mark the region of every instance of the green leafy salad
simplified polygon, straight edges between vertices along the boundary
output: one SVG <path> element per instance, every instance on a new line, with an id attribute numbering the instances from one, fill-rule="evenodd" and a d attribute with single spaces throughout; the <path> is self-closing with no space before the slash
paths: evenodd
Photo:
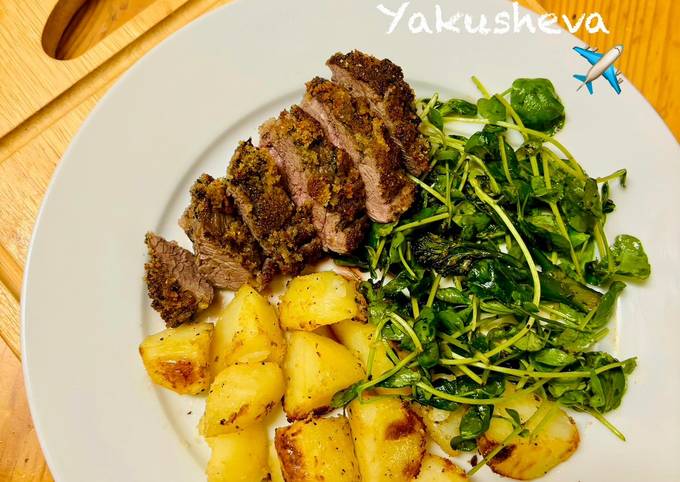
<path id="1" fill-rule="evenodd" d="M 610 196 L 610 183 L 626 184 L 626 170 L 592 178 L 555 136 L 565 123 L 565 109 L 551 82 L 545 79 L 517 79 L 507 91 L 492 96 L 476 78 L 472 78 L 483 96 L 475 104 L 462 99 L 441 100 L 437 95 L 416 101 L 423 134 L 430 140 L 432 170 L 421 179 L 411 178 L 419 186 L 415 206 L 395 224 L 373 224 L 365 247 L 353 256 L 335 258 L 337 265 L 354 266 L 371 275 L 360 287 L 368 302 L 369 321 L 375 328 L 375 340 L 385 344 L 395 368 L 379 376 L 371 376 L 371 352 L 367 379 L 335 395 L 333 406 L 342 407 L 368 389 L 381 388 L 409 388 L 412 401 L 449 411 L 467 407 L 451 446 L 459 451 L 475 451 L 477 438 L 485 433 L 493 416 L 513 416 L 494 412 L 495 404 L 531 391 L 542 398 L 594 416 L 621 439 L 625 438 L 603 415 L 618 407 L 626 390 L 627 378 L 636 366 L 635 359 L 620 360 L 593 347 L 608 334 L 618 298 L 629 280 L 645 280 L 650 274 L 650 265 L 640 240 L 626 233 L 608 239 L 604 223 L 616 206 Z M 469 137 L 461 135 L 463 125 L 480 127 Z M 520 427 L 512 435 L 523 435 Z"/>

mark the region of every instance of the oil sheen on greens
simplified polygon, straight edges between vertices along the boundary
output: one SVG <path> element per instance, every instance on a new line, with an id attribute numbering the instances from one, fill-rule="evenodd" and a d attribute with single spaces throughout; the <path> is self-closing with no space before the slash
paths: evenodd
<path id="1" fill-rule="evenodd" d="M 592 347 L 606 336 L 619 297 L 629 281 L 642 281 L 650 275 L 650 266 L 641 241 L 630 234 L 619 234 L 609 240 L 604 228 L 608 215 L 616 208 L 609 191 L 613 182 L 625 188 L 626 170 L 592 178 L 554 136 L 565 123 L 565 109 L 551 82 L 545 79 L 517 79 L 505 92 L 493 96 L 473 77 L 483 96 L 476 103 L 461 99 L 440 100 L 437 95 L 417 102 L 422 131 L 431 143 L 432 171 L 421 179 L 411 178 L 419 186 L 416 204 L 397 224 L 373 224 L 365 247 L 355 256 L 336 258 L 336 264 L 358 267 L 371 275 L 361 288 L 369 304 L 369 318 L 396 367 L 383 375 L 370 373 L 365 380 L 335 395 L 334 406 L 343 406 L 369 388 L 410 388 L 413 401 L 451 412 L 465 406 L 459 436 L 450 441 L 454 449 L 476 450 L 476 439 L 488 429 L 495 404 L 502 400 L 508 384 L 514 385 L 514 392 L 532 392 L 577 411 L 588 412 L 623 439 L 623 435 L 602 415 L 618 407 L 626 390 L 626 379 L 635 367 L 635 359 L 619 360 Z"/>

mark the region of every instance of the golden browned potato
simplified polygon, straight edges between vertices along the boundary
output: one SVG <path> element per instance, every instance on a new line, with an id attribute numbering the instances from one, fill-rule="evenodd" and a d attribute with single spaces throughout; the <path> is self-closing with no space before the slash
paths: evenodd
<path id="1" fill-rule="evenodd" d="M 495 417 L 498 415 L 508 417 L 506 409 L 513 409 L 517 411 L 523 424 L 531 418 L 526 427 L 529 431 L 533 430 L 547 413 L 550 417 L 534 437 L 516 437 L 489 462 L 489 466 L 498 474 L 521 480 L 535 479 L 544 475 L 558 464 L 568 459 L 577 448 L 580 440 L 578 430 L 573 420 L 553 402 L 544 402 L 534 394 L 526 394 L 497 405 L 489 429 L 477 442 L 482 454 L 487 455 L 511 433 L 513 429 L 511 422 Z M 512 389 L 506 389 L 506 395 L 512 393 Z"/>
<path id="2" fill-rule="evenodd" d="M 320 326 L 336 323 L 340 321 L 363 317 L 362 295 L 357 291 L 357 284 L 333 272 L 320 272 L 293 278 L 289 283 L 280 303 L 279 309 L 281 326 L 285 329 L 313 331 Z"/>
<path id="3" fill-rule="evenodd" d="M 283 373 L 277 364 L 270 362 L 260 362 L 258 363 L 236 364 L 226 368 L 216 377 L 211 385 L 206 403 L 206 410 L 200 424 L 200 431 L 203 436 L 208 437 L 239 431 L 262 420 L 281 399 L 284 392 L 284 384 Z"/>
<path id="4" fill-rule="evenodd" d="M 143 340 L 139 347 L 139 351 L 146 369 L 152 381 L 157 384 L 181 394 L 197 394 L 207 389 L 210 383 L 209 358 L 211 340 L 213 333 L 213 325 L 209 323 L 188 323 L 175 328 L 169 328 L 159 333 L 149 336 Z"/>
<path id="5" fill-rule="evenodd" d="M 466 475 L 465 471 L 447 459 L 428 453 L 423 459 L 419 475 L 412 482 L 466 482 L 469 480 Z"/>
<path id="6" fill-rule="evenodd" d="M 334 340 L 336 339 L 334 334 L 329 325 L 324 325 L 319 327 L 312 331 L 314 333 Z"/>
<path id="7" fill-rule="evenodd" d="M 443 451 L 452 456 L 457 456 L 459 452 L 451 447 L 450 443 L 451 439 L 460 434 L 459 430 L 461 418 L 464 414 L 466 409 L 462 407 L 453 412 L 413 403 L 412 407 L 421 417 L 425 425 L 427 433 L 435 443 L 437 443 Z"/>
<path id="8" fill-rule="evenodd" d="M 328 411 L 332 397 L 338 392 L 363 379 L 365 374 L 360 362 L 345 347 L 331 339 L 309 332 L 295 331 L 288 334 L 288 346 L 283 365 L 286 381 L 286 387 L 284 401 L 284 410 L 290 420 L 304 419 L 311 414 L 319 414 Z"/>
<path id="9" fill-rule="evenodd" d="M 208 482 L 257 482 L 268 480 L 269 472 L 267 461 L 268 455 L 268 436 L 265 427 L 260 424 L 255 424 L 241 431 L 205 439 L 213 451 L 206 470 Z"/>
<path id="10" fill-rule="evenodd" d="M 345 320 L 330 326 L 336 337 L 344 346 L 348 348 L 353 355 L 360 360 L 364 369 L 367 370 L 368 366 L 368 359 L 375 332 L 375 326 L 361 322 L 350 320 Z M 387 356 L 387 350 L 385 344 L 379 340 L 375 344 L 375 351 L 372 368 L 372 373 L 373 377 L 378 376 L 394 367 L 394 365 Z"/>
<path id="11" fill-rule="evenodd" d="M 277 453 L 276 448 L 274 443 L 269 443 L 269 452 L 268 456 L 269 468 L 271 482 L 285 482 L 283 475 L 280 461 Z"/>
<path id="12" fill-rule="evenodd" d="M 358 464 L 355 454 L 348 422 L 344 416 L 332 418 L 314 418 L 303 421 L 298 421 L 289 426 L 276 429 L 275 442 L 277 452 L 280 459 L 285 482 L 314 482 L 318 481 L 339 482 L 357 482 L 361 480 Z"/>
<path id="13" fill-rule="evenodd" d="M 275 310 L 264 297 L 248 285 L 243 285 L 238 291 L 233 299 L 223 310 L 216 324 L 211 350 L 212 372 L 214 376 L 230 365 L 236 363 L 248 363 L 266 361 L 280 362 L 283 356 L 285 346 L 282 332 L 280 328 Z"/>
<path id="14" fill-rule="evenodd" d="M 410 407 L 408 403 L 396 398 L 370 398 L 366 397 L 362 400 L 357 399 L 348 406 L 349 420 L 362 480 L 374 482 L 408 482 L 418 475 L 425 452 L 426 439 L 424 425 L 420 418 Z"/>

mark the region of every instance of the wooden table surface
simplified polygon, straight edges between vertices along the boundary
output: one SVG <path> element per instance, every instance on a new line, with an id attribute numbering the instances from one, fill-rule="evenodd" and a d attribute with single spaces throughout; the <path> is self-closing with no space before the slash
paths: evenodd
<path id="1" fill-rule="evenodd" d="M 78 58 L 92 47 L 116 30 L 118 37 L 113 40 L 113 52 L 101 52 L 101 64 L 94 62 L 85 78 L 72 80 L 73 86 L 43 106 L 32 107 L 35 114 L 22 121 L 31 110 L 18 99 L 0 107 L 2 119 L 18 119 L 11 130 L 0 132 L 0 336 L 0 438 L 0 481 L 52 481 L 41 452 L 28 410 L 19 358 L 19 302 L 21 278 L 33 224 L 44 193 L 54 169 L 73 136 L 92 108 L 119 75 L 161 39 L 192 19 L 227 0 L 60 0 L 76 12 L 63 35 L 54 46 L 54 56 L 64 59 Z M 680 139 L 680 30 L 673 25 L 680 20 L 680 2 L 669 0 L 526 0 L 519 2 L 538 11 L 542 9 L 576 18 L 582 13 L 600 12 L 611 33 L 591 35 L 583 31 L 582 39 L 603 51 L 622 42 L 627 49 L 617 66 L 653 105 L 671 128 L 676 137 Z M 2 60 L 13 47 L 11 41 L 2 38 L 4 23 L 16 12 L 6 8 L 4 0 L 0 6 L 0 91 L 5 84 Z M 126 35 L 136 39 L 127 46 L 120 39 Z M 31 2 L 21 2 L 16 5 L 38 5 Z M 166 19 L 155 24 L 155 17 Z M 56 4 L 58 0 L 44 0 L 48 3 Z"/>

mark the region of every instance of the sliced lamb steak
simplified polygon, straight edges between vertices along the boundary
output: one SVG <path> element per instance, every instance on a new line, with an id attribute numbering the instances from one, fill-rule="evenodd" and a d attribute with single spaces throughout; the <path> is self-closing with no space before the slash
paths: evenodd
<path id="1" fill-rule="evenodd" d="M 387 59 L 381 60 L 356 50 L 346 54 L 336 53 L 326 62 L 332 72 L 332 79 L 356 95 L 366 98 L 374 110 L 384 121 L 393 139 L 403 152 L 406 169 L 417 177 L 429 170 L 429 148 L 427 140 L 418 130 L 419 120 L 415 110 L 413 89 L 404 81 L 402 69 Z"/>
<path id="2" fill-rule="evenodd" d="M 276 268 L 273 262 L 265 257 L 260 247 L 239 215 L 233 200 L 228 194 L 226 179 L 216 179 L 204 173 L 194 184 L 191 189 L 191 204 L 185 211 L 179 223 L 193 244 L 199 267 L 199 272 L 216 287 L 236 290 L 242 285 L 247 283 L 259 289 L 263 288 L 273 277 Z"/>
<path id="3" fill-rule="evenodd" d="M 240 144 L 231 160 L 228 170 L 227 181 L 229 193 L 233 196 L 241 216 L 267 256 L 272 258 L 283 274 L 297 274 L 302 271 L 306 263 L 317 259 L 321 252 L 321 244 L 311 220 L 311 210 L 309 206 L 297 210 L 285 189 L 283 180 L 274 160 L 266 149 L 254 147 L 249 139 Z"/>
<path id="4" fill-rule="evenodd" d="M 145 266 L 145 276 L 152 307 L 159 312 L 168 327 L 175 327 L 193 318 L 197 311 L 207 308 L 213 300 L 213 288 L 207 280 L 203 278 L 199 272 L 195 257 L 191 252 L 181 247 L 175 242 L 170 242 L 152 233 L 147 233 L 145 240 L 148 251 L 149 259 Z"/>
<path id="5" fill-rule="evenodd" d="M 325 249 L 339 253 L 348 253 L 357 248 L 363 239 L 368 222 L 365 210 L 365 199 L 364 186 L 359 172 L 346 152 L 333 146 L 328 140 L 318 122 L 296 105 L 288 111 L 283 111 L 277 119 L 271 119 L 260 127 L 261 144 L 268 149 L 286 178 L 289 191 L 296 205 L 302 207 L 309 203 L 312 207 L 312 219 Z"/>
<path id="6" fill-rule="evenodd" d="M 318 77 L 307 83 L 307 90 L 302 103 L 302 108 L 318 121 L 323 127 L 332 143 L 348 152 L 358 168 L 366 189 L 366 207 L 369 217 L 378 222 L 385 223 L 394 221 L 411 206 L 414 198 L 414 185 L 406 176 L 401 166 L 401 154 L 391 139 L 383 122 L 371 113 L 369 103 L 361 98 L 352 96 L 349 91 L 330 81 Z"/>

